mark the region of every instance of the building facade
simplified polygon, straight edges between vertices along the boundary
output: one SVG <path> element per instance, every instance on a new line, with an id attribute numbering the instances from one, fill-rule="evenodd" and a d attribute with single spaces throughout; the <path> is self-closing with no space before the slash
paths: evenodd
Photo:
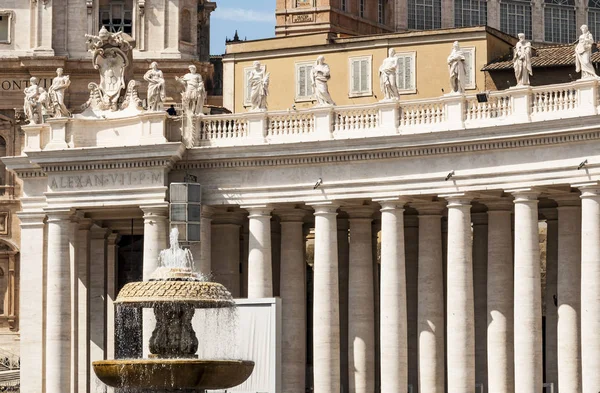
<path id="1" fill-rule="evenodd" d="M 85 34 L 97 34 L 102 25 L 112 32 L 121 31 L 131 36 L 136 41 L 133 56 L 133 74 L 140 81 L 152 61 L 157 60 L 164 73 L 169 94 L 168 101 L 173 103 L 180 102 L 179 88 L 174 77 L 186 74 L 189 63 L 196 65 L 207 86 L 212 86 L 213 68 L 209 61 L 209 33 L 210 15 L 217 3 L 200 0 L 178 0 L 169 2 L 150 0 L 94 0 L 75 2 L 63 0 L 39 1 L 5 0 L 0 3 L 0 156 L 21 154 L 25 141 L 20 127 L 25 124 L 23 116 L 23 90 L 28 87 L 32 76 L 38 78 L 40 85 L 46 89 L 50 86 L 58 68 L 63 68 L 66 75 L 70 75 L 71 85 L 65 94 L 65 105 L 76 112 L 89 98 L 88 84 L 94 71 L 85 43 Z M 18 215 L 23 184 L 1 165 L 0 170 L 0 359 L 19 356 L 19 287 L 22 281 L 20 255 L 21 241 Z M 209 104 L 221 105 L 221 97 L 211 96 L 207 99 Z M 140 85 L 140 95 L 145 99 L 145 85 Z M 26 274 L 24 285 L 29 285 Z"/>
<path id="2" fill-rule="evenodd" d="M 393 48 L 398 61 L 396 73 L 396 83 L 403 99 L 425 99 L 437 97 L 445 92 L 449 92 L 447 59 L 454 41 L 458 41 L 465 56 L 466 70 L 465 90 L 469 92 L 479 92 L 487 89 L 489 76 L 482 71 L 483 66 L 500 57 L 512 52 L 516 39 L 495 29 L 481 26 L 467 28 L 387 34 L 367 37 L 333 37 L 325 33 L 229 43 L 223 61 L 224 106 L 236 113 L 250 109 L 250 92 L 248 88 L 248 78 L 255 61 L 259 61 L 266 72 L 270 74 L 269 110 L 288 110 L 310 108 L 314 101 L 309 75 L 318 55 L 323 55 L 331 70 L 329 90 L 334 101 L 339 105 L 373 105 L 383 98 L 379 82 L 379 67 L 388 54 L 388 49 Z M 290 88 L 290 81 L 294 81 L 294 88 Z"/>
<path id="3" fill-rule="evenodd" d="M 520 33 L 525 33 L 527 38 L 536 42 L 561 43 L 573 43 L 579 36 L 578 26 L 586 23 L 595 37 L 600 35 L 600 4 L 595 0 L 537 0 L 531 1 L 509 0 L 382 0 L 278 0 L 276 35 L 288 35 L 319 31 L 353 35 L 384 33 L 390 31 L 423 30 L 487 25 L 514 36 Z"/>

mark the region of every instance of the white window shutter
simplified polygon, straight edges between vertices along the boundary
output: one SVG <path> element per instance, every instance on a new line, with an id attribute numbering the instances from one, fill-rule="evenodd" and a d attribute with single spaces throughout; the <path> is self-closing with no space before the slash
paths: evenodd
<path id="1" fill-rule="evenodd" d="M 312 74 L 312 65 L 306 65 L 305 68 L 305 72 L 307 76 L 306 79 L 306 89 L 307 95 L 308 97 L 312 97 L 314 93 L 313 90 L 312 83 L 310 75 Z"/>
<path id="2" fill-rule="evenodd" d="M 370 79 L 369 70 L 369 61 L 366 59 L 364 59 L 360 61 L 360 74 L 361 80 L 360 87 L 360 91 L 364 93 L 368 93 L 369 91 L 369 77 Z"/>
<path id="3" fill-rule="evenodd" d="M 299 66 L 298 69 L 298 75 L 297 84 L 298 94 L 296 94 L 300 97 L 304 97 L 308 95 L 306 90 L 307 80 L 306 66 Z"/>
<path id="4" fill-rule="evenodd" d="M 352 60 L 351 67 L 351 80 L 352 82 L 351 93 L 359 93 L 360 91 L 360 61 L 358 60 Z"/>
<path id="5" fill-rule="evenodd" d="M 414 73 L 415 67 L 413 63 L 414 61 L 414 57 L 412 56 L 406 56 L 405 59 L 405 89 L 415 90 L 415 75 Z"/>
<path id="6" fill-rule="evenodd" d="M 397 76 L 397 85 L 398 89 L 403 90 L 407 89 L 406 88 L 405 83 L 405 57 L 403 56 L 398 56 L 397 59 L 397 66 L 396 70 Z"/>
<path id="7" fill-rule="evenodd" d="M 249 77 L 250 79 L 251 68 L 246 68 L 244 74 L 244 103 L 245 105 L 249 105 L 251 100 L 250 95 L 250 90 L 248 87 Z"/>
<path id="8" fill-rule="evenodd" d="M 473 79 L 473 70 L 475 66 L 474 62 L 475 62 L 474 54 L 473 49 L 468 49 L 463 51 L 465 58 L 465 71 L 466 75 L 465 82 L 465 86 L 470 88 L 474 88 L 475 82 Z"/>

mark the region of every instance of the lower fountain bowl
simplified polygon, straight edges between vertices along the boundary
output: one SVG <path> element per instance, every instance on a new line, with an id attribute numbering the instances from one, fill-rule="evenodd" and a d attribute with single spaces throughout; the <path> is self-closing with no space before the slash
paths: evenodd
<path id="1" fill-rule="evenodd" d="M 166 359 L 125 359 L 123 360 L 113 360 L 93 361 L 94 372 L 103 383 L 114 388 L 122 388 L 156 390 L 184 389 L 189 390 L 208 390 L 226 389 L 236 386 L 244 382 L 252 373 L 255 363 L 251 361 L 225 360 Z"/>

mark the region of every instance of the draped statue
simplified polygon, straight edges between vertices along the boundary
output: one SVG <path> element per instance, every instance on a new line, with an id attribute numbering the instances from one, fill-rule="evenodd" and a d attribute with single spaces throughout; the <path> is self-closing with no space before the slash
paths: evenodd
<path id="1" fill-rule="evenodd" d="M 248 88 L 250 92 L 251 106 L 252 111 L 267 110 L 267 101 L 269 82 L 269 73 L 265 73 L 260 62 L 256 61 L 253 63 L 254 67 L 250 74 L 248 82 Z"/>
<path id="2" fill-rule="evenodd" d="M 589 31 L 587 25 L 582 25 L 580 29 L 582 33 L 579 37 L 578 42 L 575 48 L 575 56 L 576 72 L 581 72 L 581 79 L 597 78 L 595 70 L 591 61 L 592 47 L 594 43 L 594 39 L 592 35 Z"/>
<path id="3" fill-rule="evenodd" d="M 531 61 L 531 43 L 525 40 L 525 35 L 519 32 L 518 36 L 519 40 L 514 49 L 513 64 L 517 86 L 526 86 L 530 85 L 530 79 L 529 77 L 533 75 Z"/>
<path id="4" fill-rule="evenodd" d="M 396 81 L 396 76 L 398 61 L 397 57 L 395 55 L 395 50 L 391 47 L 388 52 L 388 56 L 383 62 L 379 69 L 380 86 L 381 90 L 384 95 L 384 100 L 399 100 L 399 94 Z"/>
<path id="5" fill-rule="evenodd" d="M 63 75 L 63 69 L 59 67 L 56 71 L 57 75 L 53 80 L 48 92 L 52 110 L 53 112 L 53 117 L 66 117 L 70 116 L 70 112 L 66 107 L 64 103 L 65 92 L 71 83 L 69 75 Z"/>
<path id="6" fill-rule="evenodd" d="M 448 67 L 449 71 L 451 90 L 452 93 L 464 93 L 465 88 L 466 76 L 466 71 L 465 56 L 459 45 L 459 41 L 455 41 L 451 52 L 447 60 Z"/>
<path id="7" fill-rule="evenodd" d="M 320 55 L 317 59 L 313 66 L 311 73 L 311 81 L 316 101 L 318 106 L 325 106 L 336 105 L 330 95 L 327 82 L 330 78 L 330 68 L 324 61 L 324 56 Z"/>
<path id="8" fill-rule="evenodd" d="M 144 78 L 148 83 L 147 98 L 147 109 L 150 111 L 163 111 L 163 103 L 166 97 L 165 90 L 165 82 L 162 71 L 159 70 L 157 62 L 152 62 L 150 65 L 150 69 L 145 73 Z"/>
<path id="9" fill-rule="evenodd" d="M 193 115 L 199 115 L 203 114 L 203 108 L 207 95 L 201 75 L 196 72 L 196 68 L 193 64 L 188 67 L 190 72 L 181 77 L 176 77 L 174 78 L 186 88 L 182 94 L 182 100 L 184 111 L 188 116 Z"/>

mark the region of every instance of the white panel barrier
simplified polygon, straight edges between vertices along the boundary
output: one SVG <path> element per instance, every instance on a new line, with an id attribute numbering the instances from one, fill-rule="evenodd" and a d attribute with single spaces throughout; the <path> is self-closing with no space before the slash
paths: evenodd
<path id="1" fill-rule="evenodd" d="M 198 355 L 200 359 L 236 359 L 251 360 L 255 362 L 254 371 L 248 380 L 242 384 L 231 389 L 206 391 L 212 393 L 281 393 L 281 298 L 267 298 L 265 299 L 236 299 L 237 308 L 235 312 L 225 309 L 197 310 L 192 322 L 199 341 Z"/>

